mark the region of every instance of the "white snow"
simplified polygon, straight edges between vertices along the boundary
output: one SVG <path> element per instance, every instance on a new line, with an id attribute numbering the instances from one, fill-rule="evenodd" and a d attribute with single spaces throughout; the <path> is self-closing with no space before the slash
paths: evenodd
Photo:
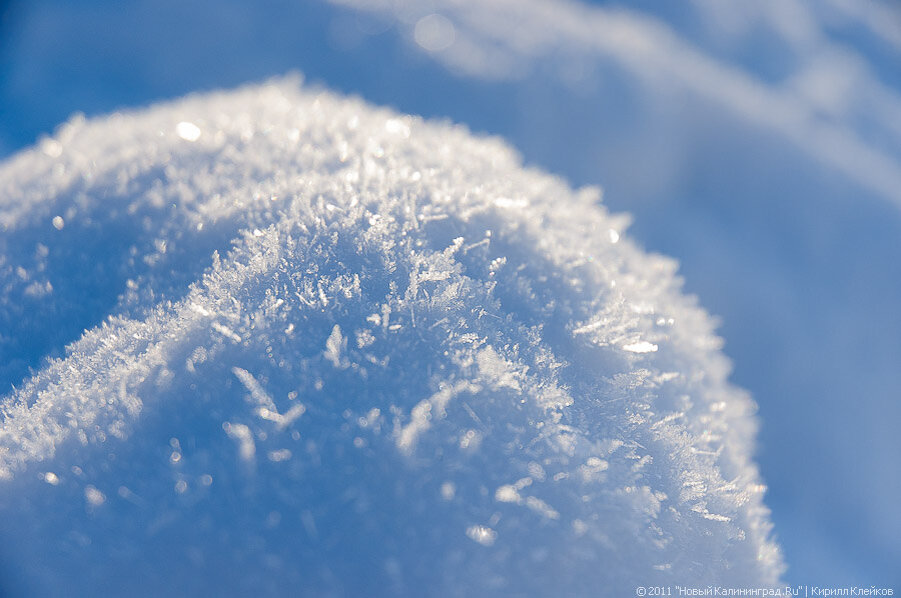
<path id="1" fill-rule="evenodd" d="M 77 109 L 92 115 L 201 89 L 212 89 L 300 68 L 315 80 L 409 112 L 450 119 L 504 137 L 531 164 L 580 184 L 603 184 L 609 208 L 633 212 L 636 224 L 628 235 L 647 248 L 677 257 L 688 288 L 721 321 L 725 352 L 737 362 L 733 379 L 749 389 L 761 407 L 760 466 L 769 488 L 766 495 L 789 566 L 787 581 L 899 585 L 901 469 L 891 466 L 901 447 L 893 422 L 900 421 L 901 336 L 884 332 L 901 329 L 901 261 L 897 257 L 901 169 L 900 14 L 891 0 L 757 0 L 743 3 L 691 0 L 676 8 L 669 2 L 486 0 L 474 3 L 396 0 L 252 3 L 241 0 L 83 2 L 18 1 L 4 20 L 7 48 L 0 63 L 0 156 L 34 142 L 47 157 L 59 157 L 65 145 L 55 138 L 37 138 Z M 62 347 L 102 320 L 113 302 L 74 293 L 78 279 L 39 271 L 48 247 L 22 235 L 16 244 L 0 230 L 0 287 L 11 283 L 22 292 L 0 308 L 0 383 L 5 393 L 42 367 L 42 355 L 63 356 Z M 35 297 L 77 296 L 84 318 L 64 321 L 47 311 L 54 333 L 29 317 Z M 452 45 L 430 52 L 416 41 L 416 23 L 438 14 L 454 28 Z M 40 236 L 60 217 L 60 240 L 72 232 L 68 207 L 47 214 Z M 163 123 L 158 132 L 175 136 L 180 122 L 204 125 L 189 114 Z M 341 328 L 349 344 L 375 342 L 367 331 Z M 594 340 L 620 347 L 642 337 L 611 334 Z M 403 116 L 385 120 L 386 131 L 409 136 Z M 104 272 L 82 286 L 99 291 Z M 523 198 L 498 196 L 511 210 Z M 53 342 L 29 344 L 25 329 L 37 331 L 32 337 Z M 113 245 L 111 253 L 130 253 L 130 244 Z M 75 229 L 85 246 L 96 235 Z M 296 142 L 301 132 L 294 126 L 284 134 Z M 216 131 L 203 127 L 200 147 Z M 304 334 L 292 322 L 285 334 Z M 227 333 L 232 325 L 222 320 L 215 326 Z M 19 274 L 36 276 L 19 286 Z"/>
<path id="2" fill-rule="evenodd" d="M 345 595 L 378 594 L 478 595 L 487 593 L 549 595 L 631 594 L 635 586 L 682 582 L 761 586 L 776 584 L 782 569 L 752 456 L 755 427 L 750 397 L 727 382 L 729 368 L 708 316 L 681 292 L 673 261 L 641 252 L 622 232 L 624 220 L 606 213 L 594 188 L 574 192 L 558 179 L 521 165 L 518 156 L 497 139 L 475 138 L 462 128 L 424 121 L 286 81 L 193 97 L 140 112 L 69 121 L 53 139 L 58 155 L 31 148 L 0 165 L 0 231 L 14 251 L 2 257 L 18 275 L 4 278 L 0 302 L 11 306 L 33 282 L 52 284 L 52 291 L 28 298 L 8 343 L 50 356 L 0 404 L 0 545 L 16 585 L 44 595 L 107 593 L 137 595 L 183 593 Z"/>

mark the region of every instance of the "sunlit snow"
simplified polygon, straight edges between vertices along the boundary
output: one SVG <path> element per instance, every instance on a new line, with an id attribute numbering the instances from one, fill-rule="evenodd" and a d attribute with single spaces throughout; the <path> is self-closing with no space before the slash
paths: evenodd
<path id="1" fill-rule="evenodd" d="M 0 429 L 0 550 L 11 587 L 45 595 L 92 594 L 144 595 L 187 594 L 379 595 L 384 594 L 480 595 L 486 593 L 560 595 L 633 592 L 635 585 L 677 580 L 759 586 L 777 583 L 781 568 L 751 453 L 755 429 L 750 398 L 727 382 L 729 367 L 706 314 L 681 292 L 673 261 L 641 252 L 621 232 L 626 222 L 605 212 L 596 189 L 573 190 L 556 178 L 523 166 L 503 142 L 309 89 L 287 80 L 91 120 L 73 119 L 55 135 L 58 157 L 33 148 L 0 165 L 0 224 L 7 263 L 0 269 L 5 343 L 31 354 L 63 357 L 6 366 L 4 373 L 17 388 L 3 400 Z"/>

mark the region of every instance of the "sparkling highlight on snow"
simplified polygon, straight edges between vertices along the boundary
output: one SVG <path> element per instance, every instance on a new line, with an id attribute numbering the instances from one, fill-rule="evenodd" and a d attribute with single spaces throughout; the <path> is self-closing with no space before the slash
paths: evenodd
<path id="1" fill-rule="evenodd" d="M 479 525 L 475 525 L 467 528 L 466 532 L 467 536 L 476 542 L 484 546 L 490 547 L 494 544 L 497 538 L 497 532 L 489 527 Z"/>
<path id="2" fill-rule="evenodd" d="M 182 121 L 176 125 L 176 132 L 181 138 L 192 142 L 198 140 L 201 134 L 201 130 L 194 123 Z"/>
<path id="3" fill-rule="evenodd" d="M 58 157 L 35 147 L 0 165 L 0 221 L 11 264 L 0 264 L 3 348 L 25 348 L 46 358 L 6 364 L 1 372 L 15 387 L 0 403 L 0 554 L 15 584 L 36 595 L 119 594 L 413 595 L 425 587 L 437 595 L 580 595 L 682 581 L 735 586 L 776 584 L 782 569 L 753 461 L 754 403 L 727 381 L 729 368 L 710 319 L 680 288 L 673 261 L 641 252 L 622 231 L 627 219 L 606 213 L 596 189 L 571 190 L 563 181 L 521 165 L 519 157 L 500 141 L 304 87 L 289 79 L 89 121 L 75 119 L 60 129 Z M 65 214 L 65 229 L 47 230 L 56 214 Z"/>
<path id="4" fill-rule="evenodd" d="M 623 349 L 630 352 L 639 353 L 643 353 L 656 352 L 658 349 L 658 345 L 645 341 L 639 341 L 634 343 L 624 344 Z"/>

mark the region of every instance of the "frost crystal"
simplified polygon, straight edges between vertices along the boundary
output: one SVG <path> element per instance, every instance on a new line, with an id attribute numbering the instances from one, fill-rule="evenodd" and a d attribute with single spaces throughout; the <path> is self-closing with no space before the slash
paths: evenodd
<path id="1" fill-rule="evenodd" d="M 285 82 L 190 98 L 137 113 L 69 122 L 55 139 L 0 165 L 0 344 L 3 382 L 16 385 L 0 405 L 0 552 L 12 582 L 34 594 L 223 594 L 388 595 L 584 595 L 632 593 L 636 584 L 775 584 L 781 567 L 751 454 L 754 428 L 750 398 L 727 383 L 728 367 L 709 319 L 680 289 L 673 262 L 641 253 L 622 233 L 623 219 L 607 215 L 595 190 L 572 191 L 560 180 L 523 167 L 504 143 Z M 421 24 L 423 43 L 439 44 L 443 25 L 436 19 Z"/>

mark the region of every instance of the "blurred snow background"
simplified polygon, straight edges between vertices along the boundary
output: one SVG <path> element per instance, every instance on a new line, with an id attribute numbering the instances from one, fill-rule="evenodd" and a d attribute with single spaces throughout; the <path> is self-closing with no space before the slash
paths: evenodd
<path id="1" fill-rule="evenodd" d="M 791 583 L 899 585 L 901 518 L 896 503 L 901 491 L 901 439 L 895 431 L 901 416 L 901 314 L 901 15 L 895 3 L 851 0 L 657 3 L 585 3 L 543 0 L 464 2 L 343 1 L 125 1 L 116 3 L 33 0 L 9 4 L 4 10 L 0 57 L 0 151 L 4 156 L 36 141 L 75 111 L 97 114 L 198 90 L 231 86 L 298 69 L 310 80 L 407 112 L 449 118 L 475 130 L 504 135 L 530 162 L 565 177 L 573 184 L 601 184 L 609 208 L 634 214 L 632 236 L 649 248 L 678 258 L 687 286 L 708 310 L 722 317 L 726 352 L 735 362 L 734 382 L 750 390 L 760 407 L 759 461 Z"/>

